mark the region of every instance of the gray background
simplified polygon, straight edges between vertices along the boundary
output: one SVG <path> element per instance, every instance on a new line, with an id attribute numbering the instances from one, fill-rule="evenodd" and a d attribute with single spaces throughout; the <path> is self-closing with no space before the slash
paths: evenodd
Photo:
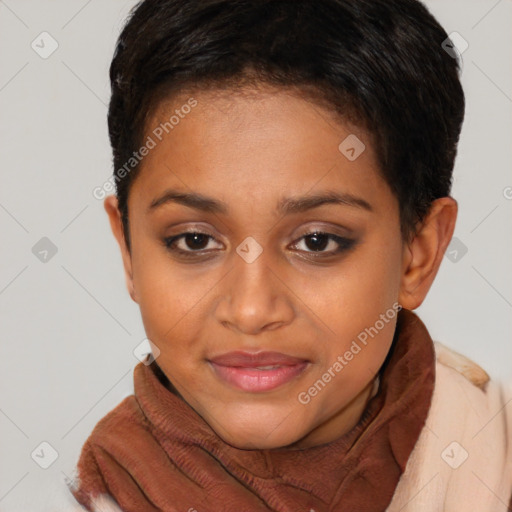
<path id="1" fill-rule="evenodd" d="M 123 19 L 135 1 L 0 0 L 0 137 L 1 161 L 0 216 L 2 239 L 0 277 L 1 338 L 0 379 L 0 511 L 66 510 L 63 477 L 72 477 L 81 446 L 98 420 L 132 392 L 132 371 L 137 362 L 132 352 L 145 336 L 137 305 L 131 301 L 125 287 L 120 256 L 101 202 L 92 197 L 92 190 L 112 174 L 106 120 L 109 91 L 108 68 Z M 458 31 L 470 45 L 463 55 L 462 81 L 467 97 L 467 110 L 456 164 L 453 196 L 459 201 L 459 215 L 455 232 L 457 260 L 444 259 L 440 272 L 424 304 L 416 311 L 429 328 L 432 337 L 478 361 L 494 378 L 512 379 L 512 236 L 511 114 L 512 100 L 512 37 L 511 32 L 512 2 L 508 0 L 431 0 L 426 3 L 448 32 Z M 38 36 L 45 30 L 58 42 L 58 49 L 45 60 L 31 46 L 33 40 L 44 52 L 51 48 L 48 36 Z M 58 251 L 43 262 L 32 252 L 47 246 L 46 236 Z M 37 465 L 51 462 L 52 450 L 39 444 L 46 440 L 59 455 L 47 470 Z"/>

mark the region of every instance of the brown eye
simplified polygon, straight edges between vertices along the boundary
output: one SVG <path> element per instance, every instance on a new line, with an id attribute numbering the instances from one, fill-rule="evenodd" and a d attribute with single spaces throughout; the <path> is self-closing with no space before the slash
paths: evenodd
<path id="1" fill-rule="evenodd" d="M 307 247 L 313 251 L 324 251 L 327 246 L 328 246 L 330 239 L 328 235 L 321 233 L 314 233 L 305 237 L 304 238 Z"/>
<path id="2" fill-rule="evenodd" d="M 201 233 L 188 233 L 183 238 L 185 245 L 189 248 L 193 250 L 204 249 L 208 242 L 209 236 Z"/>
<path id="3" fill-rule="evenodd" d="M 186 233 L 182 233 L 178 235 L 170 237 L 164 239 L 164 245 L 171 251 L 186 256 L 194 256 L 194 253 L 199 254 L 207 248 L 211 240 L 215 240 L 212 236 L 205 233 L 197 232 L 188 232 Z"/>
<path id="4" fill-rule="evenodd" d="M 329 233 L 318 231 L 314 231 L 303 236 L 295 246 L 298 247 L 303 240 L 306 249 L 298 249 L 303 252 L 310 253 L 316 253 L 320 254 L 331 255 L 339 253 L 350 248 L 355 244 L 355 240 L 345 238 Z"/>

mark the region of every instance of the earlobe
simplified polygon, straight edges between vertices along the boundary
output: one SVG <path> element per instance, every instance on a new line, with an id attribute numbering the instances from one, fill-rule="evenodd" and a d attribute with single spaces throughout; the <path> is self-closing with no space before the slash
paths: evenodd
<path id="1" fill-rule="evenodd" d="M 436 200 L 432 203 L 430 210 L 423 222 L 419 226 L 413 240 L 404 247 L 403 265 L 399 301 L 405 309 L 415 309 L 422 304 L 437 274 L 447 247 L 451 240 L 454 231 L 458 208 L 456 200 L 450 197 L 444 197 Z"/>
<path id="2" fill-rule="evenodd" d="M 104 208 L 108 215 L 112 232 L 118 244 L 121 251 L 127 289 L 133 301 L 138 302 L 134 285 L 131 255 L 126 243 L 121 215 L 118 206 L 118 201 L 116 195 L 110 195 L 105 198 L 104 203 Z"/>

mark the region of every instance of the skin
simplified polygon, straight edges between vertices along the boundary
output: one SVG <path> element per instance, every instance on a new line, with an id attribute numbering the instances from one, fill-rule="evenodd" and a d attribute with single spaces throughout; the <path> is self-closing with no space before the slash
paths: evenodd
<path id="1" fill-rule="evenodd" d="M 128 201 L 131 253 L 125 243 L 116 196 L 107 196 L 104 205 L 121 251 L 129 294 L 140 308 L 147 336 L 160 351 L 157 362 L 182 397 L 224 440 L 234 446 L 247 449 L 304 448 L 329 443 L 355 426 L 371 396 L 374 379 L 390 348 L 396 324 L 396 316 L 307 404 L 300 403 L 297 396 L 311 387 L 349 347 L 358 334 L 378 320 L 395 303 L 412 310 L 420 306 L 431 286 L 455 227 L 458 203 L 449 196 L 435 201 L 412 241 L 405 244 L 400 233 L 398 201 L 380 174 L 370 139 L 362 130 L 336 120 L 328 111 L 286 90 L 263 87 L 254 94 L 217 94 L 206 90 L 192 94 L 199 104 L 144 158 L 140 174 L 133 184 Z M 207 359 L 232 350 L 276 351 L 310 360 L 307 370 L 276 390 L 254 393 L 238 390 L 217 377 Z M 368 201 L 372 210 L 345 204 L 326 204 L 304 212 L 278 213 L 275 207 L 282 198 L 314 194 L 327 191 L 348 193 Z M 148 211 L 149 204 L 170 188 L 186 192 L 196 192 L 226 203 L 227 213 L 204 212 L 172 201 Z M 196 244 L 182 237 L 174 246 L 194 254 L 188 259 L 170 251 L 163 239 L 183 233 L 188 229 L 211 236 Z M 355 240 L 354 246 L 335 254 L 338 244 L 328 237 L 320 249 L 306 235 L 318 230 Z M 155 128 L 190 97 L 184 94 L 162 104 L 147 125 Z M 367 147 L 355 161 L 348 160 L 337 147 L 350 134 L 355 134 Z M 264 251 L 249 264 L 235 250 L 250 235 Z"/>

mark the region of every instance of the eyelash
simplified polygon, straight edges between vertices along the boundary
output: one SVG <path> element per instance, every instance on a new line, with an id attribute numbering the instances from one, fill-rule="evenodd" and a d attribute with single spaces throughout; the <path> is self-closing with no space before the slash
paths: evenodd
<path id="1" fill-rule="evenodd" d="M 321 255 L 332 256 L 341 253 L 350 249 L 355 245 L 356 241 L 352 239 L 345 238 L 337 235 L 319 230 L 315 230 L 302 235 L 298 240 L 300 241 L 313 235 L 326 236 L 331 240 L 338 244 L 338 249 L 331 251 L 300 251 L 312 255 L 316 258 L 324 256 Z M 173 244 L 187 235 L 204 235 L 210 239 L 214 239 L 214 237 L 206 233 L 199 231 L 189 231 L 170 237 L 165 238 L 163 241 L 166 248 L 170 251 L 178 254 L 186 258 L 198 257 L 204 249 L 193 251 L 194 250 L 186 251 L 173 247 Z M 298 242 L 294 244 L 298 246 Z"/>

